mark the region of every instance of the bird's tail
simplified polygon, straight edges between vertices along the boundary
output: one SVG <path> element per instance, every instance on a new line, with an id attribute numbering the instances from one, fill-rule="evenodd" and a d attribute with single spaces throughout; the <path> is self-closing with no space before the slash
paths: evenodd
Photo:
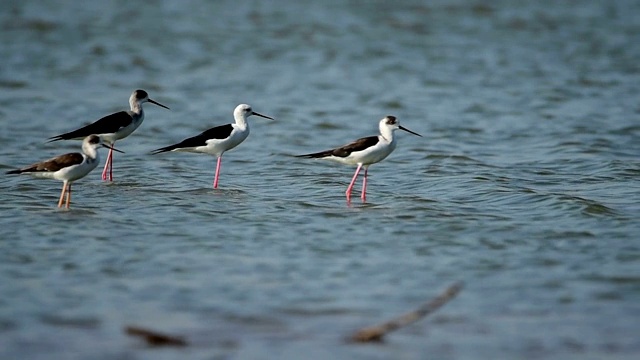
<path id="1" fill-rule="evenodd" d="M 332 155 L 332 150 L 325 150 L 327 151 L 322 151 L 320 152 L 307 154 L 297 155 L 294 157 L 303 158 L 322 158 L 327 157 Z"/>
<path id="2" fill-rule="evenodd" d="M 65 140 L 64 136 L 62 135 L 56 135 L 58 136 L 54 136 L 47 139 L 47 143 L 48 143 L 61 140 Z"/>
<path id="3" fill-rule="evenodd" d="M 6 174 L 21 174 L 23 171 L 21 169 L 17 169 L 15 170 L 11 170 L 6 172 Z"/>
<path id="4" fill-rule="evenodd" d="M 86 132 L 84 128 L 83 128 L 76 130 L 51 137 L 47 139 L 47 143 L 57 141 L 63 140 L 82 139 L 87 136 Z"/>
<path id="5" fill-rule="evenodd" d="M 155 155 L 161 153 L 168 152 L 176 149 L 177 147 L 175 144 L 173 145 L 167 146 L 162 148 L 156 149 L 152 151 L 151 150 L 151 155 Z"/>

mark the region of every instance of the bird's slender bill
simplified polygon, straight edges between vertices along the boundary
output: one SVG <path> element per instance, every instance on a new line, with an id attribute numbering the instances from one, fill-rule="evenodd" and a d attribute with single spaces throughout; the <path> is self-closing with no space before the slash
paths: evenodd
<path id="1" fill-rule="evenodd" d="M 256 112 L 252 112 L 252 115 L 254 115 L 268 119 L 272 120 L 276 120 L 268 116 L 266 116 Z"/>
<path id="2" fill-rule="evenodd" d="M 155 101 L 150 99 L 148 99 L 148 102 L 152 103 L 156 105 L 164 108 L 170 110 L 170 108 Z"/>
<path id="3" fill-rule="evenodd" d="M 124 152 L 113 147 L 105 144 L 102 144 L 102 146 L 106 148 L 120 153 L 124 153 Z"/>
<path id="4" fill-rule="evenodd" d="M 403 130 L 412 134 L 422 137 L 423 136 L 406 128 L 402 126 L 399 126 L 399 129 Z"/>

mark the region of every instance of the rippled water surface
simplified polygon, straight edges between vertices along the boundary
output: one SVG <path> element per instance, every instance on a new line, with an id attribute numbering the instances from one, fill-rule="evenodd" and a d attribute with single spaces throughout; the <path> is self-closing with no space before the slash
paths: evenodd
<path id="1" fill-rule="evenodd" d="M 0 211 L 0 359 L 173 359 L 178 358 L 437 359 L 634 359 L 640 356 L 640 104 L 640 22 L 638 1 L 368 1 L 209 2 L 195 1 L 102 2 L 26 1 L 4 4 L 0 13 L 0 166 L 1 172 L 79 148 L 79 141 L 45 143 L 46 138 L 73 129 L 126 107 L 131 90 L 142 88 L 172 111 L 147 104 L 144 124 L 131 136 L 116 145 L 127 154 L 115 154 L 113 183 L 101 182 L 99 169 L 75 184 L 71 211 L 55 208 L 61 183 L 1 174 Z M 344 193 L 355 168 L 290 156 L 325 149 L 376 132 L 378 120 L 389 113 L 424 138 L 398 131 L 398 148 L 388 159 L 369 168 L 368 202 L 345 203 Z M 219 190 L 212 189 L 215 158 L 178 152 L 152 156 L 148 152 L 232 120 L 232 109 L 241 102 L 278 120 L 250 119 L 252 133 L 244 143 L 224 156 Z M 353 331 L 416 308 L 457 280 L 466 284 L 460 295 L 432 316 L 389 335 L 382 345 L 354 345 L 343 340 Z M 123 332 L 131 324 L 185 337 L 190 346 L 182 348 L 153 348 Z"/>

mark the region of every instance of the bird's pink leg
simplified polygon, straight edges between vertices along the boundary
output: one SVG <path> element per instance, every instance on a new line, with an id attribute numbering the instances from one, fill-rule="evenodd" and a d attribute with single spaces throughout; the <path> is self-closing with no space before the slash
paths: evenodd
<path id="1" fill-rule="evenodd" d="M 64 181 L 63 185 L 59 200 L 58 205 L 59 208 L 62 207 L 62 204 L 67 187 L 67 183 L 65 182 Z"/>
<path id="2" fill-rule="evenodd" d="M 110 179 L 112 182 L 112 170 L 111 166 L 112 162 L 113 151 L 114 150 L 110 149 L 105 163 L 104 169 L 102 173 L 102 180 L 107 180 L 108 178 L 107 177 L 108 171 L 109 169 Z"/>
<path id="3" fill-rule="evenodd" d="M 71 195 L 71 183 L 69 183 L 67 187 L 66 207 L 68 209 L 70 207 Z"/>
<path id="4" fill-rule="evenodd" d="M 367 181 L 368 167 L 365 167 L 364 174 L 363 184 L 361 198 L 364 203 L 366 200 L 366 193 Z"/>
<path id="5" fill-rule="evenodd" d="M 363 164 L 358 164 L 358 166 L 354 175 L 346 191 L 346 194 L 347 200 L 350 200 L 352 190 L 358 175 L 361 169 L 362 165 Z"/>
<path id="6" fill-rule="evenodd" d="M 109 165 L 109 181 L 113 181 L 113 170 L 112 172 L 113 166 L 113 150 L 110 150 Z"/>
<path id="7" fill-rule="evenodd" d="M 221 160 L 222 156 L 219 156 L 217 160 L 217 163 L 215 176 L 213 186 L 214 189 L 217 189 L 218 185 L 219 173 L 221 165 Z"/>

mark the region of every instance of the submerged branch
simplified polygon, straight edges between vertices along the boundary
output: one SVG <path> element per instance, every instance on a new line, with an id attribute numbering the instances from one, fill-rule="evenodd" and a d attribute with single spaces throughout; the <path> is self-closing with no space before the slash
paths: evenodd
<path id="1" fill-rule="evenodd" d="M 455 283 L 449 287 L 437 297 L 421 306 L 417 309 L 384 323 L 360 329 L 350 336 L 348 340 L 355 342 L 368 342 L 381 341 L 386 334 L 397 329 L 408 325 L 430 314 L 455 297 L 462 288 L 462 283 Z"/>
<path id="2" fill-rule="evenodd" d="M 154 346 L 186 346 L 187 342 L 182 338 L 159 333 L 154 331 L 137 327 L 132 326 L 128 326 L 125 330 L 128 335 L 136 336 L 141 337 L 145 340 L 147 344 Z"/>

